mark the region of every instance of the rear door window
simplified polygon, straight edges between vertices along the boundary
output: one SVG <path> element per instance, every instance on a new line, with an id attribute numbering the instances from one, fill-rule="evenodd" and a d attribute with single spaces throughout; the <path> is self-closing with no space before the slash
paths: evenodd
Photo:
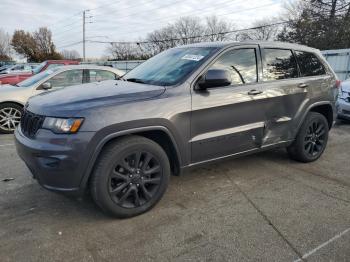
<path id="1" fill-rule="evenodd" d="M 99 70 L 89 69 L 89 82 L 98 82 L 108 80 L 116 80 L 117 76 L 112 72 L 105 70 Z"/>
<path id="2" fill-rule="evenodd" d="M 314 76 L 327 74 L 323 65 L 317 57 L 317 56 L 309 52 L 295 51 L 295 52 L 298 62 L 301 76 L 305 77 L 306 76 Z"/>
<path id="3" fill-rule="evenodd" d="M 256 53 L 254 48 L 248 48 L 246 49 L 236 49 L 229 51 L 225 53 L 212 65 L 210 69 L 223 69 L 229 72 L 230 77 L 231 85 L 237 85 L 257 82 L 257 72 Z"/>
<path id="4" fill-rule="evenodd" d="M 278 80 L 285 79 L 294 78 L 298 77 L 298 73 L 297 64 L 296 60 L 291 50 L 283 49 L 274 49 L 264 48 L 263 51 L 264 58 L 263 71 L 263 77 L 264 81 Z"/>

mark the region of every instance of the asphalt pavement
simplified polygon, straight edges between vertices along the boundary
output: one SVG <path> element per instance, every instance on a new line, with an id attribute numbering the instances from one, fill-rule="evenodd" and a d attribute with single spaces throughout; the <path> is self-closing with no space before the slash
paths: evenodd
<path id="1" fill-rule="evenodd" d="M 118 220 L 104 215 L 89 198 L 78 200 L 68 198 L 42 189 L 31 177 L 27 169 L 16 153 L 12 135 L 0 135 L 0 261 L 195 261 L 350 261 L 350 124 L 340 123 L 331 130 L 328 147 L 322 157 L 314 163 L 304 164 L 290 160 L 283 148 L 213 164 L 195 170 L 180 177 L 172 177 L 168 191 L 158 205 L 148 213 L 129 219 Z"/>

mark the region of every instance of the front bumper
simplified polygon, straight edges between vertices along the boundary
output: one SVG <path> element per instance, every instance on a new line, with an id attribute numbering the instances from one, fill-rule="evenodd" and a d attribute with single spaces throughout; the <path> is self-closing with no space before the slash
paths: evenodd
<path id="1" fill-rule="evenodd" d="M 57 135 L 48 130 L 39 129 L 35 139 L 26 138 L 18 127 L 15 132 L 15 141 L 18 154 L 25 163 L 37 181 L 45 188 L 53 191 L 66 193 L 72 195 L 80 195 L 84 192 L 81 184 L 83 176 L 88 164 L 89 154 L 87 147 L 95 132 L 80 132 L 76 134 L 62 135 Z"/>
<path id="2" fill-rule="evenodd" d="M 350 102 L 344 100 L 339 98 L 336 105 L 338 118 L 342 118 L 350 120 Z"/>

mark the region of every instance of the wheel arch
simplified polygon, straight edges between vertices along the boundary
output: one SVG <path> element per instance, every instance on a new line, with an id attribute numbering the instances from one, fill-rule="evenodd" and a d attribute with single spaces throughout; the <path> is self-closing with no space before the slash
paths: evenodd
<path id="1" fill-rule="evenodd" d="M 17 101 L 2 101 L 1 103 L 0 101 L 0 105 L 7 104 L 15 104 L 23 108 L 24 106 L 25 105 Z"/>
<path id="2" fill-rule="evenodd" d="M 182 161 L 178 146 L 174 137 L 171 133 L 166 127 L 162 126 L 149 126 L 151 127 L 135 128 L 116 132 L 110 134 L 106 136 L 99 142 L 90 159 L 89 164 L 86 170 L 82 179 L 81 186 L 82 189 L 85 190 L 96 162 L 99 156 L 105 147 L 109 144 L 120 138 L 133 135 L 142 136 L 151 140 L 155 142 L 161 146 L 166 153 L 169 159 L 171 168 L 172 174 L 179 175 L 181 170 L 181 165 Z"/>
<path id="3" fill-rule="evenodd" d="M 330 129 L 332 128 L 334 119 L 333 112 L 333 107 L 330 105 L 332 104 L 319 104 L 321 105 L 316 105 L 311 108 L 310 108 L 309 112 L 316 112 L 322 114 L 327 120 L 329 128 Z"/>
<path id="4" fill-rule="evenodd" d="M 327 120 L 329 128 L 330 129 L 332 128 L 335 117 L 334 115 L 336 111 L 335 110 L 334 106 L 331 102 L 327 101 L 321 101 L 312 104 L 308 106 L 303 115 L 297 126 L 296 132 L 295 135 L 297 134 L 308 113 L 311 112 L 317 112 L 325 116 Z"/>

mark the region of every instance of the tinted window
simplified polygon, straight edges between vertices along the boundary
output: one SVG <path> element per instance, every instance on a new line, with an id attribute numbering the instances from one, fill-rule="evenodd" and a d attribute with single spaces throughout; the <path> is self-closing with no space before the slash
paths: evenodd
<path id="1" fill-rule="evenodd" d="M 311 76 L 322 75 L 326 73 L 324 67 L 317 57 L 314 54 L 306 52 L 296 51 L 296 54 L 300 70 L 301 76 Z"/>
<path id="2" fill-rule="evenodd" d="M 291 50 L 273 49 L 264 49 L 264 58 L 263 75 L 265 81 L 272 80 L 278 80 L 283 79 L 294 78 L 298 77 L 298 73 L 296 61 Z"/>
<path id="3" fill-rule="evenodd" d="M 90 69 L 89 72 L 89 82 L 98 82 L 108 80 L 115 80 L 117 75 L 112 72 L 104 70 L 94 70 Z"/>
<path id="4" fill-rule="evenodd" d="M 52 87 L 53 88 L 60 87 L 64 87 L 72 85 L 82 84 L 83 76 L 83 70 L 70 70 L 58 74 L 54 76 L 50 79 L 45 82 L 47 82 L 51 83 Z"/>
<path id="5" fill-rule="evenodd" d="M 230 75 L 230 80 L 232 85 L 235 85 L 248 83 L 257 82 L 257 73 L 256 56 L 255 49 L 236 49 L 227 52 L 220 57 L 211 67 L 211 69 L 223 69 L 228 71 Z"/>

